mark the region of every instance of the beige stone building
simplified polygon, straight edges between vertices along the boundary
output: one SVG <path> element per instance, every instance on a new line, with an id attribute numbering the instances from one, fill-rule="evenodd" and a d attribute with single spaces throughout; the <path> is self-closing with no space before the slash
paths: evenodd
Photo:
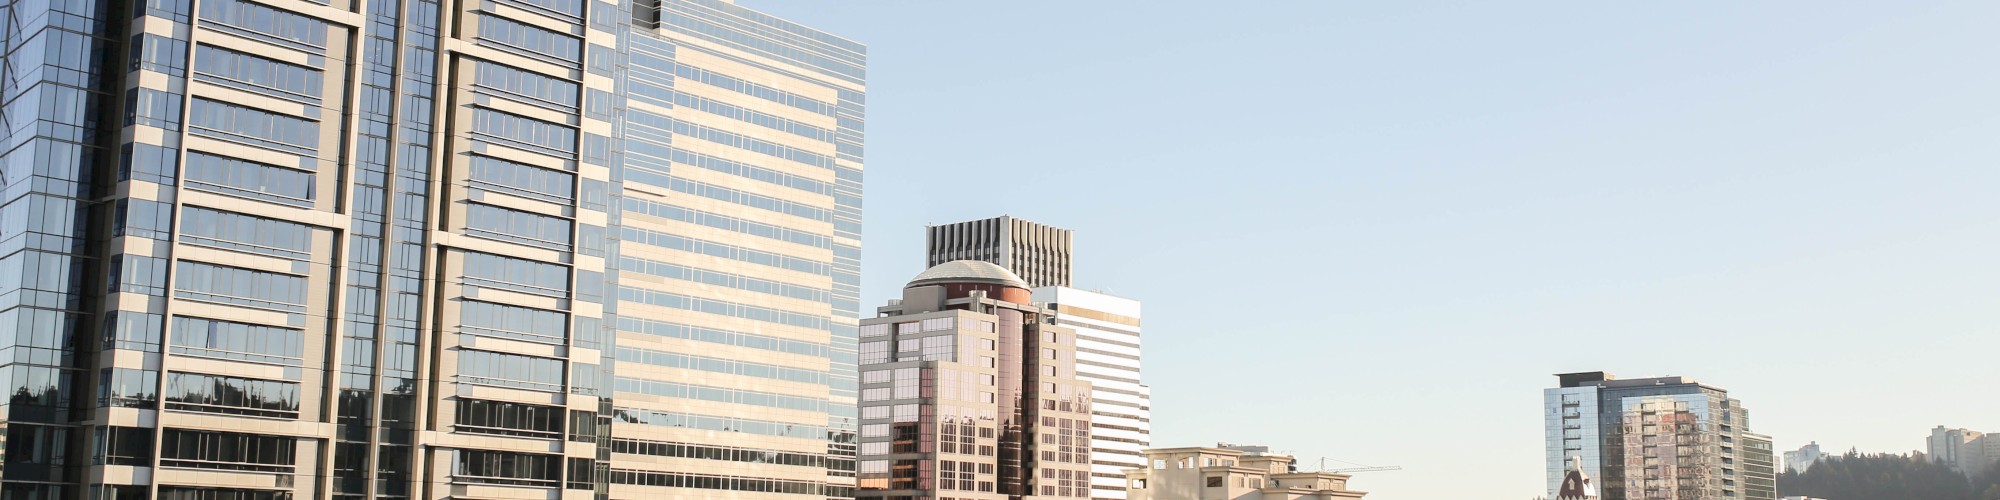
<path id="1" fill-rule="evenodd" d="M 1267 447 L 1219 445 L 1214 447 L 1157 448 L 1144 451 L 1149 467 L 1127 470 L 1127 498 L 1135 500 L 1322 500 L 1362 498 L 1367 493 L 1347 489 L 1349 475 L 1326 472 L 1299 472 L 1293 456 L 1270 453 Z"/>

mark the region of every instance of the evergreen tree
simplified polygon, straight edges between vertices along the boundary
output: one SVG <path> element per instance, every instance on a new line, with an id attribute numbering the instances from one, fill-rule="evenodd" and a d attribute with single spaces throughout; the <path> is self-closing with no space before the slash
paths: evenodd
<path id="1" fill-rule="evenodd" d="M 1979 491 L 1962 475 L 1943 465 L 1912 457 L 1886 454 L 1866 455 L 1851 451 L 1839 459 L 1826 461 L 1816 464 L 1803 473 L 1789 470 L 1779 476 L 1778 485 L 1780 496 L 1805 496 L 1835 500 L 1990 500 L 1996 498 L 1990 493 L 2000 493 L 2000 485 L 1982 484 Z M 1990 481 L 2000 478 L 1990 474 L 1982 481 Z"/>

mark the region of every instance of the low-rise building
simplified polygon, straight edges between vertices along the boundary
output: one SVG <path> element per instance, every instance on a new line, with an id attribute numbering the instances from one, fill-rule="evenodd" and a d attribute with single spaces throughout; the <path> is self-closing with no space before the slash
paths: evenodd
<path id="1" fill-rule="evenodd" d="M 1128 500 L 1325 500 L 1362 498 L 1366 492 L 1347 490 L 1349 475 L 1329 472 L 1299 472 L 1293 456 L 1270 453 L 1268 447 L 1221 445 L 1214 447 L 1158 448 L 1145 450 L 1148 467 L 1126 471 Z"/>

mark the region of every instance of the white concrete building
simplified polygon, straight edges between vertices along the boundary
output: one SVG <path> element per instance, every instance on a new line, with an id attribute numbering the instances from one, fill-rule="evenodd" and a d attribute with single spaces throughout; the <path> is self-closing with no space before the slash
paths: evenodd
<path id="1" fill-rule="evenodd" d="M 1092 383 L 1091 498 L 1106 500 L 1127 499 L 1125 470 L 1145 467 L 1144 450 L 1150 446 L 1150 389 L 1142 383 L 1141 368 L 1140 301 L 1092 291 L 1053 286 L 1033 289 L 1033 301 L 1054 309 L 1056 324 L 1076 331 L 1077 379 Z"/>

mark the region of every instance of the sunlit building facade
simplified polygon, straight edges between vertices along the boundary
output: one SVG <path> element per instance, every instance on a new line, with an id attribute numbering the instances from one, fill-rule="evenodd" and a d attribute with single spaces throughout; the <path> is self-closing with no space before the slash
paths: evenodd
<path id="1" fill-rule="evenodd" d="M 980 500 L 1087 498 L 1091 495 L 1091 385 L 1077 378 L 1077 334 L 1053 323 L 1049 310 L 1034 304 L 1025 282 L 1006 269 L 983 261 L 962 260 L 944 263 L 926 270 L 910 281 L 900 298 L 878 309 L 878 317 L 862 320 L 860 352 L 862 378 L 859 498 L 907 500 L 925 499 Z"/>
<path id="2" fill-rule="evenodd" d="M 1141 375 L 1141 302 L 1100 292 L 1063 287 L 1041 287 L 1033 290 L 1034 301 L 1050 309 L 1056 324 L 1071 329 L 1076 334 L 1077 378 L 1092 385 L 1091 426 L 1091 497 L 1100 500 L 1124 499 L 1127 486 L 1125 470 L 1144 466 L 1144 450 L 1151 446 L 1151 424 L 1150 387 L 1143 383 Z"/>
<path id="3" fill-rule="evenodd" d="M 1601 499 L 1607 500 L 1744 498 L 1766 500 L 1775 498 L 1775 473 L 1770 438 L 1749 432 L 1748 412 L 1724 390 L 1679 377 L 1620 380 L 1604 372 L 1559 374 L 1560 386 L 1545 390 L 1546 474 L 1550 498 L 1558 495 L 1563 477 L 1572 464 L 1599 483 Z"/>
<path id="4" fill-rule="evenodd" d="M 0 493 L 9 499 L 625 498 L 726 493 L 737 498 L 839 498 L 853 495 L 854 371 L 852 345 L 858 313 L 863 48 L 858 44 L 724 2 L 687 0 L 617 4 L 592 0 L 147 0 L 136 2 L 15 3 L 7 6 L 6 157 L 0 169 L 0 345 L 0 384 L 11 396 L 0 408 Z"/>

